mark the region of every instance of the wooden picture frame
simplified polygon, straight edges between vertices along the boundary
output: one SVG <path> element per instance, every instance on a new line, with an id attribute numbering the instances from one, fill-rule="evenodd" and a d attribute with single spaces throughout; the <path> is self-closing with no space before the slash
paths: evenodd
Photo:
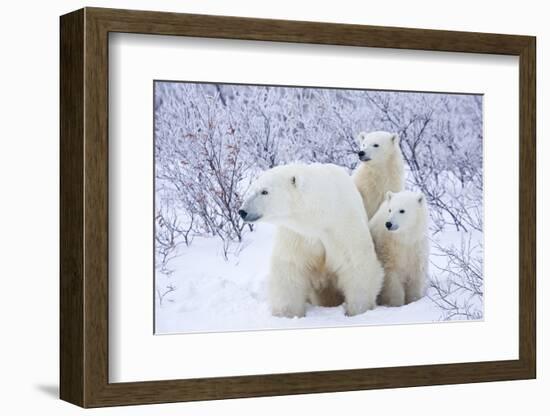
<path id="1" fill-rule="evenodd" d="M 60 20 L 60 84 L 61 186 L 60 207 L 60 398 L 83 407 L 92 407 L 343 391 L 536 378 L 536 154 L 535 37 L 524 36 L 428 30 L 215 16 L 91 8 L 86 8 L 62 16 Z M 110 383 L 108 377 L 108 171 L 108 35 L 112 32 L 356 46 L 437 51 L 511 55 L 519 57 L 520 75 L 519 86 L 520 154 L 519 209 L 519 359 L 515 360 L 297 373 L 122 383 Z"/>

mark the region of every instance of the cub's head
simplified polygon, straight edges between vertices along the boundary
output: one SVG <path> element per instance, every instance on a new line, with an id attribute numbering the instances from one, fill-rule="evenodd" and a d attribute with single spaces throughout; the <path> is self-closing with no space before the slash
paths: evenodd
<path id="1" fill-rule="evenodd" d="M 299 206 L 300 192 L 302 185 L 302 176 L 300 170 L 290 165 L 276 167 L 262 173 L 251 186 L 244 198 L 244 202 L 238 212 L 241 218 L 246 222 L 252 223 L 257 221 L 261 221 L 276 224 L 284 224 L 286 220 L 292 216 L 295 209 Z"/>
<path id="2" fill-rule="evenodd" d="M 384 206 L 386 210 L 385 228 L 391 232 L 400 233 L 406 233 L 418 227 L 425 228 L 427 217 L 427 209 L 425 197 L 421 192 L 403 191 L 396 193 L 388 191 L 386 197 Z"/>
<path id="3" fill-rule="evenodd" d="M 372 133 L 360 132 L 357 138 L 360 150 L 357 154 L 359 158 L 362 162 L 372 163 L 385 162 L 389 156 L 393 154 L 396 150 L 399 151 L 399 136 L 395 133 L 391 133 L 382 131 L 370 132 Z"/>

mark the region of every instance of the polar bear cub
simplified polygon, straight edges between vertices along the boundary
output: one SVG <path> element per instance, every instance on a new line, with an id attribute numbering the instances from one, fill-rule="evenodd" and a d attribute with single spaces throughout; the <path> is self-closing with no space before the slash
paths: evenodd
<path id="1" fill-rule="evenodd" d="M 330 164 L 293 164 L 276 167 L 264 172 L 251 186 L 238 213 L 247 222 L 266 222 L 279 226 L 272 254 L 269 278 L 269 299 L 272 314 L 276 316 L 301 317 L 305 315 L 307 301 L 317 297 L 325 289 L 336 288 L 344 297 L 346 314 L 352 316 L 374 308 L 383 282 L 383 270 L 376 256 L 361 197 L 349 175 L 343 168 Z"/>
<path id="2" fill-rule="evenodd" d="M 418 192 L 403 191 L 398 193 L 387 192 L 386 199 L 370 222 L 370 229 L 373 237 L 378 258 L 382 263 L 385 273 L 384 283 L 379 299 L 379 303 L 394 306 L 400 306 L 417 300 L 424 295 L 428 268 L 429 248 L 427 226 L 428 213 L 426 200 L 423 194 Z"/>
<path id="3" fill-rule="evenodd" d="M 354 182 L 362 196 L 365 209 L 370 220 L 374 215 L 383 201 L 387 191 L 399 192 L 404 188 L 404 164 L 402 155 L 399 144 L 399 138 L 398 134 L 381 131 L 375 131 L 368 134 L 364 132 L 359 133 L 358 138 L 360 149 L 358 155 L 360 163 L 353 175 Z"/>

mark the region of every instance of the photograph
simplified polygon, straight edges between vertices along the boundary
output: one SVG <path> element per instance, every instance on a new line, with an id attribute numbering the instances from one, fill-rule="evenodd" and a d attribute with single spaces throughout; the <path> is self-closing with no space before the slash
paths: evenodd
<path id="1" fill-rule="evenodd" d="M 331 88 L 327 87 L 236 84 L 154 80 L 154 310 L 155 334 L 191 333 L 425 323 L 483 320 L 484 292 L 483 249 L 483 94 L 476 94 Z"/>

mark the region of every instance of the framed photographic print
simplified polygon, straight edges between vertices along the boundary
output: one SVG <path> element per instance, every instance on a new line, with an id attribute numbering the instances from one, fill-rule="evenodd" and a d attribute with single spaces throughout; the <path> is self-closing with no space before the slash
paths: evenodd
<path id="1" fill-rule="evenodd" d="M 536 316 L 535 37 L 90 8 L 61 16 L 61 293 L 60 317 L 61 399 L 85 407 L 92 407 L 523 379 L 536 377 Z"/>

